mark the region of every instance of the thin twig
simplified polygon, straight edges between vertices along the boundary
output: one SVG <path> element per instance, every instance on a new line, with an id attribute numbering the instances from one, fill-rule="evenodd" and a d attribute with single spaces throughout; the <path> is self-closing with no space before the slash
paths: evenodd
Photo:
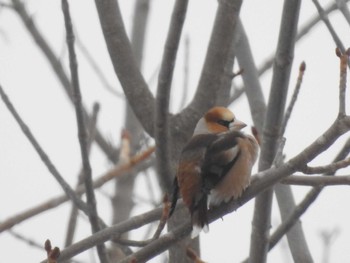
<path id="1" fill-rule="evenodd" d="M 142 226 L 159 219 L 162 213 L 162 208 L 158 208 L 149 212 L 133 217 L 126 221 L 117 224 L 110 227 L 105 228 L 94 234 L 77 242 L 69 247 L 66 248 L 61 251 L 60 260 L 63 261 L 69 259 L 74 256 L 93 247 L 97 244 L 105 242 L 119 236 L 124 233 L 134 229 L 140 228 Z M 42 263 L 46 263 L 45 259 Z"/>
<path id="2" fill-rule="evenodd" d="M 18 239 L 24 242 L 28 245 L 39 249 L 42 250 L 43 246 L 37 242 L 11 229 L 8 232 L 9 234 Z"/>
<path id="3" fill-rule="evenodd" d="M 316 199 L 321 192 L 323 188 L 322 186 L 317 186 L 310 190 L 302 201 L 290 214 L 275 231 L 270 238 L 269 250 L 273 248 L 282 237 L 289 231 L 302 215 Z M 350 139 L 348 139 L 344 146 L 335 158 L 333 162 L 337 162 L 345 158 L 348 154 L 350 150 Z M 282 184 L 284 180 L 288 180 L 289 177 L 282 180 Z M 327 173 L 324 175 L 332 175 Z"/>
<path id="4" fill-rule="evenodd" d="M 84 116 L 79 82 L 78 69 L 78 65 L 75 52 L 74 43 L 74 36 L 68 1 L 66 0 L 62 0 L 62 8 L 66 31 L 66 37 L 69 54 L 70 69 L 71 73 L 73 93 L 74 99 L 75 97 L 74 103 L 77 121 L 78 131 L 78 136 L 80 145 L 82 161 L 83 165 L 84 183 L 86 189 L 87 203 L 89 209 L 89 213 L 88 215 L 93 233 L 98 232 L 102 227 L 99 223 L 99 219 L 97 211 L 96 202 L 92 179 L 92 173 L 89 159 L 88 148 L 88 138 L 85 126 Z M 96 245 L 99 258 L 101 263 L 108 263 L 109 261 L 105 246 L 102 242 L 101 244 Z"/>
<path id="5" fill-rule="evenodd" d="M 344 17 L 347 21 L 350 26 L 350 12 L 345 0 L 335 0 L 336 4 L 338 8 L 342 13 Z"/>
<path id="6" fill-rule="evenodd" d="M 72 244 L 74 236 L 76 225 L 78 213 L 78 211 L 77 207 L 73 204 L 71 210 L 70 216 L 69 217 L 66 235 L 65 243 L 65 247 L 66 247 Z M 99 112 L 99 104 L 95 103 L 93 107 L 93 111 L 91 120 L 92 120 L 90 124 L 89 122 L 88 135 L 89 133 L 88 148 L 87 150 L 89 154 L 90 153 L 92 142 L 94 141 L 96 132 L 98 112 Z M 84 181 L 83 174 L 83 170 L 82 168 L 78 176 L 78 178 L 77 187 L 85 182 Z"/>
<path id="7" fill-rule="evenodd" d="M 318 1 L 319 0 L 312 0 L 318 12 L 320 17 L 325 24 L 333 39 L 336 45 L 341 51 L 343 53 L 345 52 L 345 48 L 341 40 L 335 31 L 335 30 L 329 20 L 327 15 L 322 7 Z"/>
<path id="8" fill-rule="evenodd" d="M 320 186 L 327 186 L 346 185 L 350 185 L 350 177 L 349 175 L 343 176 L 309 176 L 297 175 L 293 175 L 288 177 L 281 181 L 281 183 L 286 184 L 294 185 L 307 186 L 315 186 L 313 187 Z"/>
<path id="9" fill-rule="evenodd" d="M 19 115 L 6 94 L 0 84 L 0 93 L 1 97 L 8 109 L 16 120 L 22 131 L 32 145 L 43 162 L 50 172 L 61 186 L 67 196 L 73 201 L 76 206 L 87 214 L 89 213 L 88 207 L 86 205 L 76 194 L 74 191 L 64 179 L 49 158 L 31 132 L 29 128 L 23 121 Z"/>
<path id="10" fill-rule="evenodd" d="M 281 136 L 283 136 L 285 132 L 287 125 L 291 115 L 300 91 L 301 85 L 303 78 L 304 73 L 306 68 L 306 66 L 305 62 L 300 63 L 299 72 L 296 85 L 293 93 L 292 98 L 287 108 L 284 118 L 281 130 Z"/>
<path id="11" fill-rule="evenodd" d="M 107 91 L 118 98 L 124 99 L 125 97 L 122 93 L 118 91 L 110 84 L 99 66 L 87 48 L 84 44 L 80 39 L 80 38 L 76 36 L 76 43 L 82 53 L 85 57 L 87 61 L 90 65 L 93 70 Z"/>
<path id="12" fill-rule="evenodd" d="M 316 191 L 314 190 L 315 191 L 310 191 L 300 204 L 296 206 L 292 213 L 275 231 L 270 237 L 269 240 L 269 244 L 268 249 L 271 250 L 286 233 L 286 232 L 292 228 L 299 219 L 300 217 L 307 209 L 316 199 L 318 195 L 319 194 L 315 194 L 317 190 Z"/>
<path id="13" fill-rule="evenodd" d="M 296 43 L 310 32 L 310 30 L 318 24 L 321 20 L 319 15 L 316 15 L 309 21 L 300 27 L 300 29 L 296 37 Z M 268 56 L 264 62 L 262 63 L 258 69 L 258 73 L 260 77 L 261 76 L 265 74 L 268 70 L 272 68 L 275 54 L 273 54 Z M 231 98 L 230 99 L 231 103 L 239 98 L 245 92 L 245 88 L 243 87 L 238 87 Z M 337 11 L 337 7 L 336 3 L 332 3 L 324 9 L 324 11 L 325 15 L 329 15 L 331 13 L 335 11 Z M 347 3 L 350 0 L 346 0 Z"/>
<path id="14" fill-rule="evenodd" d="M 187 247 L 186 251 L 187 255 L 193 262 L 194 263 L 205 263 L 197 254 L 192 248 L 188 247 Z"/>
<path id="15" fill-rule="evenodd" d="M 344 168 L 350 165 L 350 158 L 349 158 L 336 162 L 334 162 L 330 164 L 322 166 L 312 167 L 306 166 L 301 168 L 300 171 L 306 174 L 314 174 L 329 173 L 333 173 L 338 170 L 342 168 Z"/>
<path id="16" fill-rule="evenodd" d="M 154 151 L 154 147 L 150 147 L 142 152 L 137 154 L 131 158 L 129 163 L 117 166 L 103 175 L 99 177 L 93 182 L 94 188 L 98 188 L 113 179 L 119 176 L 122 176 L 127 173 L 132 169 L 138 169 L 142 170 L 146 168 L 140 164 L 145 164 L 147 169 L 150 165 L 142 163 L 149 158 Z M 56 207 L 70 200 L 69 195 L 64 195 L 57 197 L 53 198 L 41 204 L 27 210 L 23 212 L 17 214 L 5 220 L 0 223 L 0 233 L 28 219 L 48 210 Z M 79 186 L 74 193 L 78 196 L 85 193 L 85 187 Z M 1 86 L 0 89 L 1 92 Z"/>
<path id="17" fill-rule="evenodd" d="M 165 194 L 163 200 L 163 206 L 161 218 L 160 218 L 158 226 L 152 238 L 145 240 L 140 241 L 121 239 L 113 239 L 113 242 L 123 245 L 138 247 L 143 247 L 149 244 L 155 240 L 158 239 L 165 226 L 166 225 L 169 213 L 170 205 L 167 195 L 168 194 Z"/>
<path id="18" fill-rule="evenodd" d="M 64 68 L 61 62 L 57 57 L 49 44 L 36 26 L 35 22 L 29 14 L 25 7 L 24 3 L 20 0 L 12 0 L 12 2 L 14 9 L 19 16 L 25 26 L 33 39 L 45 56 L 48 61 L 54 72 L 58 78 L 68 97 L 73 104 L 74 100 L 72 94 L 72 89 L 71 84 Z M 98 129 L 97 131 L 96 138 L 96 142 L 113 163 L 114 163 L 116 159 L 115 155 L 116 151 L 105 139 L 102 134 Z M 84 110 L 84 114 L 87 120 L 90 118 L 86 110 Z"/>
<path id="19" fill-rule="evenodd" d="M 163 206 L 162 215 L 157 228 L 152 238 L 152 239 L 156 239 L 159 238 L 159 237 L 167 222 L 168 216 L 169 216 L 170 204 L 168 199 L 168 195 L 166 194 L 165 193 L 163 200 Z"/>
<path id="20" fill-rule="evenodd" d="M 350 52 L 349 48 L 346 52 L 342 53 L 339 49 L 336 49 L 336 53 L 337 55 L 340 59 L 340 72 L 339 91 L 339 109 L 338 116 L 341 117 L 346 115 L 346 97 L 345 99 L 346 91 L 347 71 L 347 65 L 349 61 L 349 56 Z"/>
<path id="21" fill-rule="evenodd" d="M 57 263 L 60 255 L 60 249 L 57 247 L 52 248 L 50 240 L 46 240 L 44 247 L 47 253 L 47 263 Z"/>

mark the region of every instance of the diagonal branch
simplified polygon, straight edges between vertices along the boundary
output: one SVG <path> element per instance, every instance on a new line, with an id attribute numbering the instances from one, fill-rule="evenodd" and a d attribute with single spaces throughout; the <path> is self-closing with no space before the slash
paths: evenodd
<path id="1" fill-rule="evenodd" d="M 222 217 L 226 214 L 234 211 L 263 191 L 269 188 L 274 184 L 287 177 L 312 160 L 324 151 L 328 149 L 339 137 L 350 130 L 350 117 L 346 117 L 338 119 L 316 140 L 294 157 L 279 167 L 274 167 L 258 173 L 254 176 L 251 184 L 238 200 L 231 201 L 209 211 L 209 220 L 212 222 Z M 132 218 L 119 224 L 102 230 L 92 236 L 80 241 L 61 252 L 61 259 L 66 260 L 94 246 L 98 243 L 105 242 L 115 236 L 119 236 L 122 233 L 142 226 L 160 218 L 162 211 L 161 207 L 154 210 Z M 136 262 L 143 262 L 166 250 L 172 245 L 188 235 L 191 231 L 191 223 L 188 219 L 186 222 L 180 225 L 174 230 L 162 236 L 137 252 L 126 258 L 121 262 L 127 262 L 132 259 L 139 259 L 142 255 L 142 259 Z M 184 208 L 183 204 L 180 204 L 180 207 Z"/>
<path id="2" fill-rule="evenodd" d="M 113 179 L 117 177 L 122 176 L 131 171 L 131 170 L 135 172 L 143 170 L 151 165 L 148 163 L 144 163 L 145 159 L 146 161 L 154 151 L 154 147 L 150 147 L 144 151 L 133 156 L 128 163 L 124 164 L 118 165 L 111 170 L 96 179 L 93 184 L 94 188 L 98 188 Z M 51 199 L 25 211 L 17 214 L 5 220 L 0 223 L 0 233 L 6 230 L 11 228 L 11 227 L 50 209 L 54 208 L 70 200 L 70 195 L 63 195 Z M 85 187 L 79 185 L 74 193 L 78 196 L 85 193 Z M 73 204 L 77 205 L 74 201 L 73 199 Z M 1 93 L 1 87 L 0 90 Z M 46 164 L 48 166 L 50 165 Z"/>
<path id="3" fill-rule="evenodd" d="M 52 68 L 63 87 L 69 99 L 73 103 L 72 89 L 71 84 L 67 75 L 61 63 L 54 53 L 52 49 L 47 42 L 36 26 L 33 20 L 28 13 L 23 3 L 19 0 L 12 0 L 13 6 L 14 9 L 21 19 L 23 23 L 34 40 L 47 59 Z M 96 137 L 96 141 L 99 146 L 112 162 L 115 162 L 115 155 L 116 151 L 104 138 L 99 130 L 97 128 Z M 84 114 L 86 119 L 90 121 L 90 117 L 85 109 Z"/>
<path id="4" fill-rule="evenodd" d="M 31 132 L 29 128 L 23 121 L 10 101 L 8 97 L 0 85 L 0 95 L 3 101 L 17 122 L 20 127 L 22 131 L 34 148 L 45 165 L 60 185 L 68 198 L 81 210 L 87 215 L 89 215 L 90 211 L 88 207 L 85 202 L 83 202 L 69 185 L 58 171 L 48 156 L 41 147 L 40 145 Z M 5 225 L 7 228 L 13 226 L 7 222 Z M 26 213 L 22 219 L 28 218 Z M 32 216 L 32 212 L 28 214 Z M 61 200 L 66 198 L 61 197 Z"/>
<path id="5" fill-rule="evenodd" d="M 318 12 L 320 17 L 325 24 L 334 41 L 336 45 L 341 51 L 343 53 L 345 52 L 345 48 L 341 40 L 337 34 L 328 17 L 318 0 L 312 0 Z"/>
<path id="6" fill-rule="evenodd" d="M 244 83 L 245 89 L 244 89 L 248 99 L 249 106 L 254 124 L 255 128 L 256 126 L 260 135 L 262 133 L 263 123 L 266 111 L 266 104 L 262 90 L 257 69 L 254 60 L 250 46 L 249 41 L 241 21 L 238 22 L 237 30 L 238 40 L 236 46 L 236 54 L 238 62 L 240 66 L 244 71 L 242 77 Z"/>

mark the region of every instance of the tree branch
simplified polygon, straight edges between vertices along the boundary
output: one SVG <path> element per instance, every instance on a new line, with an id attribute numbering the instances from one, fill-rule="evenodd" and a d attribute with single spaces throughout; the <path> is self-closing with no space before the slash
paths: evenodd
<path id="1" fill-rule="evenodd" d="M 156 156 L 158 177 L 163 190 L 170 193 L 172 188 L 173 175 L 173 171 L 170 159 L 170 148 L 172 143 L 169 134 L 169 105 L 171 86 L 175 63 L 183 26 L 185 20 L 188 3 L 188 0 L 176 0 L 171 19 L 170 26 L 164 49 L 161 67 L 159 75 L 156 102 L 155 121 L 154 136 L 156 143 Z"/>
<path id="2" fill-rule="evenodd" d="M 117 0 L 95 0 L 95 2 L 107 47 L 115 72 L 118 77 L 129 103 L 138 119 L 146 131 L 153 137 L 154 132 L 154 110 L 155 100 L 141 74 L 132 51 L 129 40 L 127 36 Z"/>
<path id="3" fill-rule="evenodd" d="M 75 231 L 78 213 L 78 211 L 77 207 L 73 204 L 71 210 L 69 218 L 68 223 L 65 242 L 65 247 L 70 245 L 72 244 Z M 93 142 L 95 137 L 96 131 L 97 118 L 99 110 L 99 104 L 94 104 L 92 118 L 92 123 L 89 124 L 88 133 L 89 133 L 88 148 L 87 150 L 89 154 L 90 153 L 92 142 Z M 77 185 L 78 186 L 83 184 L 83 170 L 81 170 L 78 176 L 78 180 Z"/>
<path id="4" fill-rule="evenodd" d="M 274 158 L 276 152 L 277 142 L 280 135 L 280 130 L 283 118 L 291 68 L 293 59 L 295 39 L 299 16 L 300 4 L 300 0 L 292 1 L 286 0 L 284 3 L 282 18 L 276 55 L 274 62 L 273 73 L 269 100 L 264 124 L 261 151 L 261 155 L 259 163 L 259 171 L 264 170 L 270 167 Z M 250 253 L 249 260 L 252 262 L 266 262 L 268 247 L 268 241 L 270 226 L 270 222 L 272 203 L 272 188 L 256 198 L 252 227 Z"/>
<path id="5" fill-rule="evenodd" d="M 284 113 L 284 117 L 281 131 L 281 135 L 283 135 L 284 134 L 289 120 L 295 105 L 296 101 L 298 97 L 302 82 L 306 66 L 305 62 L 302 62 L 299 67 L 299 72 L 296 85 L 293 93 L 292 98 L 288 106 L 285 115 Z"/>
<path id="6" fill-rule="evenodd" d="M 350 49 L 349 49 L 343 53 L 338 49 L 336 51 L 337 56 L 340 58 L 340 72 L 339 91 L 339 109 L 338 113 L 340 117 L 346 115 L 346 101 L 345 97 L 346 93 L 346 89 L 347 71 L 347 65 L 349 62 Z"/>
<path id="7" fill-rule="evenodd" d="M 286 184 L 294 185 L 307 186 L 315 186 L 313 187 L 319 186 L 323 187 L 324 186 L 348 185 L 350 184 L 350 177 L 349 175 L 343 176 L 310 176 L 296 175 L 292 175 L 282 180 L 281 183 Z"/>
<path id="8" fill-rule="evenodd" d="M 92 233 L 98 232 L 102 227 L 99 223 L 99 219 L 97 211 L 96 202 L 92 180 L 92 173 L 89 159 L 88 148 L 88 138 L 86 129 L 82 104 L 82 98 L 80 88 L 78 72 L 78 65 L 75 52 L 74 43 L 74 36 L 68 1 L 66 0 L 62 0 L 62 11 L 63 13 L 66 31 L 66 38 L 69 54 L 69 58 L 73 92 L 74 101 L 78 130 L 78 136 L 80 145 L 82 161 L 83 165 L 84 183 L 86 189 L 87 203 L 89 211 L 88 215 L 91 226 Z M 98 255 L 101 263 L 107 263 L 109 262 L 107 253 L 104 244 L 98 244 L 97 249 Z"/>
<path id="9" fill-rule="evenodd" d="M 334 41 L 336 45 L 341 51 L 343 53 L 345 52 L 345 48 L 341 40 L 335 31 L 332 25 L 329 20 L 327 15 L 318 1 L 319 0 L 312 0 L 318 12 L 321 19 L 325 24 Z"/>
<path id="10" fill-rule="evenodd" d="M 344 117 L 336 120 L 319 138 L 304 149 L 297 155 L 279 167 L 274 167 L 258 173 L 254 176 L 251 184 L 242 195 L 239 199 L 221 205 L 209 211 L 209 221 L 212 222 L 222 217 L 226 214 L 234 211 L 263 191 L 269 188 L 274 184 L 285 178 L 289 175 L 295 172 L 327 149 L 342 135 L 350 130 L 350 117 Z M 61 252 L 61 260 L 68 259 L 73 256 L 94 246 L 98 243 L 108 241 L 112 236 L 117 236 L 126 231 L 137 228 L 160 218 L 163 209 L 159 208 L 139 216 L 134 217 L 122 223 L 102 230 L 92 236 L 80 241 Z M 139 262 L 143 262 L 166 250 L 170 246 L 188 235 L 191 231 L 191 223 L 189 219 L 174 230 L 162 236 L 158 239 L 140 250 L 129 257 L 125 258 L 123 262 L 129 262 L 125 260 L 142 258 Z M 181 201 L 178 209 L 185 209 Z"/>
<path id="11" fill-rule="evenodd" d="M 76 255 L 85 251 L 97 245 L 95 244 L 100 244 L 119 236 L 123 233 L 131 230 L 136 229 L 144 225 L 159 219 L 162 213 L 162 208 L 158 208 L 149 212 L 133 217 L 128 220 L 112 226 L 105 228 L 94 234 L 62 250 L 60 256 L 60 262 L 71 258 Z M 44 259 L 41 263 L 47 263 Z"/>
<path id="12" fill-rule="evenodd" d="M 48 156 L 41 147 L 40 145 L 31 132 L 29 128 L 23 121 L 10 101 L 8 97 L 0 85 L 0 95 L 3 101 L 17 122 L 20 127 L 22 131 L 34 148 L 44 164 L 60 185 L 65 193 L 69 199 L 73 201 L 76 206 L 86 214 L 89 215 L 89 210 L 87 206 L 77 195 L 74 191 L 64 179 L 53 164 Z"/>
<path id="13" fill-rule="evenodd" d="M 129 172 L 133 169 L 140 170 L 146 169 L 143 162 L 148 159 L 150 155 L 154 152 L 154 147 L 150 147 L 144 151 L 132 157 L 128 163 L 124 164 L 118 165 L 114 168 L 103 175 L 96 179 L 93 184 L 95 189 L 96 188 L 100 187 L 111 180 L 119 176 L 122 176 Z M 5 220 L 0 223 L 0 233 L 26 220 L 50 209 L 57 207 L 65 202 L 70 200 L 69 195 L 65 195 L 53 198 L 41 204 L 27 210 L 11 217 Z M 80 186 L 76 189 L 75 193 L 77 196 L 82 195 L 85 191 L 85 187 Z M 148 168 L 149 164 L 146 164 L 146 168 Z M 0 89 L 1 92 L 1 86 Z"/>
<path id="14" fill-rule="evenodd" d="M 258 73 L 250 47 L 249 41 L 241 21 L 238 22 L 237 29 L 237 33 L 238 39 L 236 47 L 236 55 L 238 62 L 240 66 L 244 71 L 242 74 L 242 78 L 244 83 L 245 88 L 244 90 L 247 96 L 254 125 L 258 130 L 259 134 L 262 134 L 263 124 L 265 116 L 266 110 L 266 104 L 260 83 Z"/>
<path id="15" fill-rule="evenodd" d="M 192 132 L 197 121 L 210 107 L 214 106 L 221 81 L 225 72 L 225 68 L 233 42 L 235 31 L 242 2 L 242 0 L 219 0 L 214 24 L 200 79 L 197 88 L 195 95 L 191 102 L 174 120 L 178 122 L 175 126 L 181 126 L 186 133 L 184 137 L 188 137 Z"/>
<path id="16" fill-rule="evenodd" d="M 31 36 L 34 40 L 47 59 L 53 70 L 60 82 L 72 104 L 74 104 L 74 101 L 72 93 L 72 89 L 71 84 L 67 75 L 61 63 L 54 53 L 52 49 L 39 31 L 35 24 L 33 20 L 28 13 L 23 3 L 19 0 L 12 0 L 13 5 L 14 9 L 21 19 Z M 117 151 L 106 141 L 99 130 L 97 128 L 96 137 L 96 141 L 104 153 L 108 156 L 110 160 L 114 163 L 116 159 L 115 156 Z M 89 116 L 86 110 L 84 110 L 84 115 L 87 120 L 91 121 Z"/>

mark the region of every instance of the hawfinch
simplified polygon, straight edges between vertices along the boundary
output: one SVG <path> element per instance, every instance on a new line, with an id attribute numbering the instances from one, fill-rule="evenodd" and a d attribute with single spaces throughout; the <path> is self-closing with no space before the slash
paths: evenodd
<path id="1" fill-rule="evenodd" d="M 256 160 L 259 147 L 257 142 L 253 136 L 244 134 L 240 130 L 246 126 L 246 124 L 235 118 L 234 114 L 228 109 L 223 107 L 214 107 L 207 112 L 198 122 L 195 128 L 193 136 L 184 148 L 181 154 L 174 183 L 174 189 L 170 215 L 173 213 L 176 205 L 179 190 L 180 190 L 184 204 L 188 207 L 191 214 L 193 230 L 191 236 L 193 238 L 197 236 L 202 229 L 206 232 L 208 231 L 208 220 L 207 216 L 208 206 L 216 206 L 223 202 L 227 202 L 232 199 L 240 197 L 243 191 L 249 184 L 252 167 Z"/>

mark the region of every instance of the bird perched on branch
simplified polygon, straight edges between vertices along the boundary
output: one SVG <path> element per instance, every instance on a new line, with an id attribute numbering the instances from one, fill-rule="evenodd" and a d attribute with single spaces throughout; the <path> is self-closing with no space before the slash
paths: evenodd
<path id="1" fill-rule="evenodd" d="M 177 173 L 175 178 L 173 196 L 170 215 L 174 212 L 180 190 L 183 201 L 188 208 L 191 214 L 193 230 L 191 236 L 193 238 L 197 236 L 202 229 L 206 232 L 208 231 L 208 218 L 207 216 L 208 206 L 216 206 L 231 199 L 240 197 L 243 191 L 249 184 L 252 167 L 256 161 L 259 147 L 257 141 L 253 136 L 242 133 L 241 129 L 247 125 L 234 117 L 236 116 L 228 109 L 223 107 L 214 107 L 207 112 L 198 122 L 196 126 L 192 137 L 183 150 L 179 161 Z"/>

